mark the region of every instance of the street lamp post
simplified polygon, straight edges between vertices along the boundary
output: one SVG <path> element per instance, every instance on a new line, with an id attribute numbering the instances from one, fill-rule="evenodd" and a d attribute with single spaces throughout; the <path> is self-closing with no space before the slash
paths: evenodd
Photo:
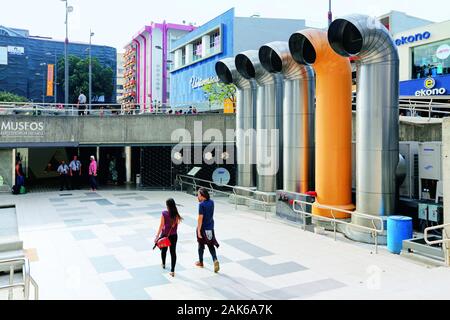
<path id="1" fill-rule="evenodd" d="M 68 35 L 68 14 L 73 11 L 73 7 L 68 5 L 68 0 L 60 0 L 66 3 L 66 18 L 65 22 L 66 28 L 65 49 L 65 104 L 67 105 L 69 102 L 69 74 L 68 53 L 68 42 L 69 44 Z"/>
<path id="2" fill-rule="evenodd" d="M 92 51 L 92 38 L 95 34 L 90 30 L 89 52 L 89 111 L 91 111 L 92 107 Z"/>
<path id="3" fill-rule="evenodd" d="M 333 21 L 332 6 L 331 1 L 333 0 L 329 0 L 329 5 L 328 20 L 328 26 L 330 26 Z"/>

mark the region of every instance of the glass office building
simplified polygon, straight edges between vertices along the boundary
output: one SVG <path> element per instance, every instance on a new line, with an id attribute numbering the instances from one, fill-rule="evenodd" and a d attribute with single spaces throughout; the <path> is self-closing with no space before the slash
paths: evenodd
<path id="1" fill-rule="evenodd" d="M 47 96 L 46 85 L 48 78 L 52 76 L 49 71 L 48 65 L 55 65 L 55 62 L 64 56 L 64 42 L 46 38 L 30 36 L 28 30 L 13 29 L 0 26 L 0 91 L 7 91 L 25 97 L 34 102 L 41 102 L 45 99 L 46 102 L 54 102 L 54 94 Z M 104 97 L 106 103 L 116 103 L 116 82 L 117 56 L 116 49 L 111 47 L 105 46 L 92 45 L 92 57 L 97 58 L 102 66 L 109 66 L 113 71 L 113 90 L 112 95 L 108 97 Z M 74 55 L 84 59 L 89 56 L 89 44 L 69 42 L 69 55 Z M 64 102 L 64 86 L 58 86 L 57 93 L 57 102 Z M 77 101 L 69 101 L 69 103 L 74 103 Z"/>

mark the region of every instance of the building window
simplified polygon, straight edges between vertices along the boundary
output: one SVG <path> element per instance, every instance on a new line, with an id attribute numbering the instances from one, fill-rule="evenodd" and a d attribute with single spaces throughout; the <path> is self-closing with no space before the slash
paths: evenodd
<path id="1" fill-rule="evenodd" d="M 193 43 L 193 61 L 196 61 L 202 58 L 202 41 L 200 40 L 198 40 Z"/>
<path id="2" fill-rule="evenodd" d="M 412 48 L 412 72 L 411 79 L 419 79 L 431 76 L 432 77 L 441 75 L 450 74 L 450 39 L 445 40 L 419 46 Z"/>
<path id="3" fill-rule="evenodd" d="M 184 66 L 186 63 L 186 48 L 182 48 L 181 57 L 181 66 Z"/>
<path id="4" fill-rule="evenodd" d="M 209 53 L 210 54 L 214 54 L 218 52 L 219 52 L 221 45 L 221 40 L 220 31 L 219 29 L 210 34 Z"/>

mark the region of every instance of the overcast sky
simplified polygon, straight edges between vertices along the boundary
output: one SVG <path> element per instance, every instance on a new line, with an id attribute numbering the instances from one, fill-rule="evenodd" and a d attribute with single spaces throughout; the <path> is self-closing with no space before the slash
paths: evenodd
<path id="1" fill-rule="evenodd" d="M 327 23 L 328 0 L 146 0 L 69 0 L 69 4 L 74 7 L 74 12 L 70 15 L 69 26 L 69 39 L 78 42 L 89 42 L 89 28 L 95 32 L 94 43 L 116 47 L 119 51 L 123 51 L 124 46 L 138 30 L 152 21 L 159 22 L 165 20 L 176 23 L 191 22 L 201 25 L 230 8 L 235 7 L 238 16 L 250 16 L 256 13 L 264 17 L 305 19 L 308 25 L 318 27 L 325 27 Z M 60 0 L 1 0 L 0 13 L 0 25 L 26 29 L 30 30 L 31 35 L 47 36 L 63 40 L 65 36 L 65 4 Z M 450 0 L 332 0 L 334 17 L 354 13 L 361 13 L 378 16 L 393 10 L 403 11 L 411 15 L 438 22 L 450 19 Z"/>

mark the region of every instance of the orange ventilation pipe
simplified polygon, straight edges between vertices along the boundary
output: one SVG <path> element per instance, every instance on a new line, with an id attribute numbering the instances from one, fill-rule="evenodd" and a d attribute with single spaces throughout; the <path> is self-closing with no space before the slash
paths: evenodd
<path id="1" fill-rule="evenodd" d="M 333 216 L 329 209 L 322 208 L 318 205 L 329 206 L 350 211 L 355 209 L 352 199 L 352 72 L 349 59 L 336 54 L 329 45 L 327 32 L 313 29 L 306 29 L 294 33 L 289 40 L 289 47 L 294 60 L 298 63 L 311 66 L 315 69 L 316 75 L 316 179 L 315 186 L 317 197 L 312 210 L 313 214 L 328 217 L 335 217 L 340 219 L 351 218 L 347 213 L 333 211 Z"/>

